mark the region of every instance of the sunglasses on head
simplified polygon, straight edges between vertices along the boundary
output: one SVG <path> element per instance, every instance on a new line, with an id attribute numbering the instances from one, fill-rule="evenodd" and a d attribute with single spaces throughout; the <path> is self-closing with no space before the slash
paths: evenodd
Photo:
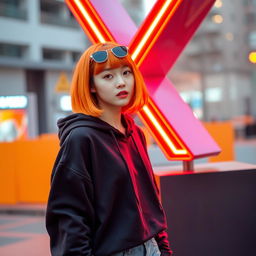
<path id="1" fill-rule="evenodd" d="M 97 63 L 104 63 L 108 58 L 108 50 L 101 50 L 103 51 L 98 51 L 92 54 L 90 57 L 92 59 Z M 125 46 L 117 46 L 109 50 L 117 57 L 120 58 L 126 57 L 128 54 L 128 48 Z"/>

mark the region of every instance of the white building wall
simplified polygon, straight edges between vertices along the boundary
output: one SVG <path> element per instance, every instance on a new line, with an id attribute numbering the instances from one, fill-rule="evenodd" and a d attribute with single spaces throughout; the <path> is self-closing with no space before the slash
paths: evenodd
<path id="1" fill-rule="evenodd" d="M 24 70 L 20 69 L 19 69 L 0 68 L 0 96 L 18 95 L 22 95 L 26 94 L 26 79 Z"/>
<path id="2" fill-rule="evenodd" d="M 47 71 L 45 77 L 46 90 L 45 95 L 46 95 L 48 104 L 47 104 L 46 108 L 48 120 L 47 119 L 48 129 L 51 132 L 56 132 L 57 128 L 56 123 L 57 119 L 63 116 L 63 111 L 61 111 L 59 101 L 60 103 L 60 98 L 62 95 L 66 95 L 69 93 L 67 92 L 56 92 L 55 88 L 61 73 L 61 71 Z M 68 81 L 71 82 L 72 72 L 65 72 L 68 78 Z"/>

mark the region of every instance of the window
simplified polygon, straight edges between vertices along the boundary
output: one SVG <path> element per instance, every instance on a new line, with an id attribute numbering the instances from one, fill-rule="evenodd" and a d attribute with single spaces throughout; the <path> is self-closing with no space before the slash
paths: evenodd
<path id="1" fill-rule="evenodd" d="M 73 62 L 77 62 L 81 55 L 81 52 L 71 52 L 72 56 L 72 60 Z"/>
<path id="2" fill-rule="evenodd" d="M 244 0 L 244 5 L 246 6 L 251 5 L 256 6 L 256 0 Z"/>
<path id="3" fill-rule="evenodd" d="M 249 25 L 254 24 L 256 24 L 256 14 L 254 13 L 248 13 L 245 17 L 245 23 Z"/>
<path id="4" fill-rule="evenodd" d="M 252 48 L 256 48 L 256 30 L 251 32 L 250 32 L 248 36 L 249 46 Z"/>
<path id="5" fill-rule="evenodd" d="M 64 3 L 64 2 L 55 1 L 49 0 L 42 0 L 40 1 L 41 19 L 41 23 L 54 25 L 72 27 L 78 28 L 79 27 L 73 16 Z"/>
<path id="6" fill-rule="evenodd" d="M 43 59 L 49 61 L 62 61 L 64 58 L 64 53 L 65 55 L 64 51 L 61 50 L 49 49 L 44 48 L 43 51 Z"/>
<path id="7" fill-rule="evenodd" d="M 244 6 L 247 6 L 249 4 L 249 0 L 243 0 Z"/>
<path id="8" fill-rule="evenodd" d="M 27 19 L 27 15 L 26 4 L 25 0 L 0 0 L 0 16 L 9 17 L 17 19 L 23 19 L 23 20 Z"/>
<path id="9" fill-rule="evenodd" d="M 23 45 L 10 44 L 6 43 L 0 43 L 0 56 L 3 57 L 13 57 L 20 58 L 24 57 L 26 51 L 28 47 Z"/>

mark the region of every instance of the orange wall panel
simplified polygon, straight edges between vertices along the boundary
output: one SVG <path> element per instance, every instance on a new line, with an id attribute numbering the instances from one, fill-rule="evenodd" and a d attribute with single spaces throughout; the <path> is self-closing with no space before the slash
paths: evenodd
<path id="1" fill-rule="evenodd" d="M 59 147 L 57 136 L 43 136 L 33 140 L 27 140 L 10 143 L 0 143 L 0 153 L 1 157 L 0 166 L 0 204 L 25 203 L 44 203 L 47 201 L 50 185 L 50 177 L 52 169 Z"/>
<path id="2" fill-rule="evenodd" d="M 12 204 L 17 203 L 17 180 L 16 171 L 15 167 L 16 159 L 15 160 L 16 155 L 15 151 L 16 147 L 15 143 L 0 143 L 0 154 L 1 158 L 0 165 L 0 203 L 5 204 Z"/>
<path id="3" fill-rule="evenodd" d="M 209 162 L 229 161 L 233 161 L 235 156 L 234 155 L 234 130 L 231 122 L 229 121 L 225 121 L 227 122 L 214 122 L 204 123 L 205 128 L 206 128 L 213 138 L 217 143 L 221 149 L 222 151 L 219 155 L 212 157 L 209 158 Z"/>
<path id="4" fill-rule="evenodd" d="M 17 142 L 17 164 L 18 200 L 19 202 L 40 203 L 46 202 L 48 196 L 50 185 L 50 178 L 51 172 L 58 150 L 58 140 L 50 140 L 36 139 L 38 140 L 24 141 Z"/>

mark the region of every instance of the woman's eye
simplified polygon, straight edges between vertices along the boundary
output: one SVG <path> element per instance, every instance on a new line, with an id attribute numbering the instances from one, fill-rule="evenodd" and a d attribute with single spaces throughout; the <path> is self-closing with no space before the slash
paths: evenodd
<path id="1" fill-rule="evenodd" d="M 105 79 L 111 79 L 112 77 L 112 75 L 111 74 L 107 74 L 102 77 Z"/>
<path id="2" fill-rule="evenodd" d="M 125 70 L 124 73 L 124 75 L 128 75 L 132 73 L 132 71 L 130 70 Z"/>

